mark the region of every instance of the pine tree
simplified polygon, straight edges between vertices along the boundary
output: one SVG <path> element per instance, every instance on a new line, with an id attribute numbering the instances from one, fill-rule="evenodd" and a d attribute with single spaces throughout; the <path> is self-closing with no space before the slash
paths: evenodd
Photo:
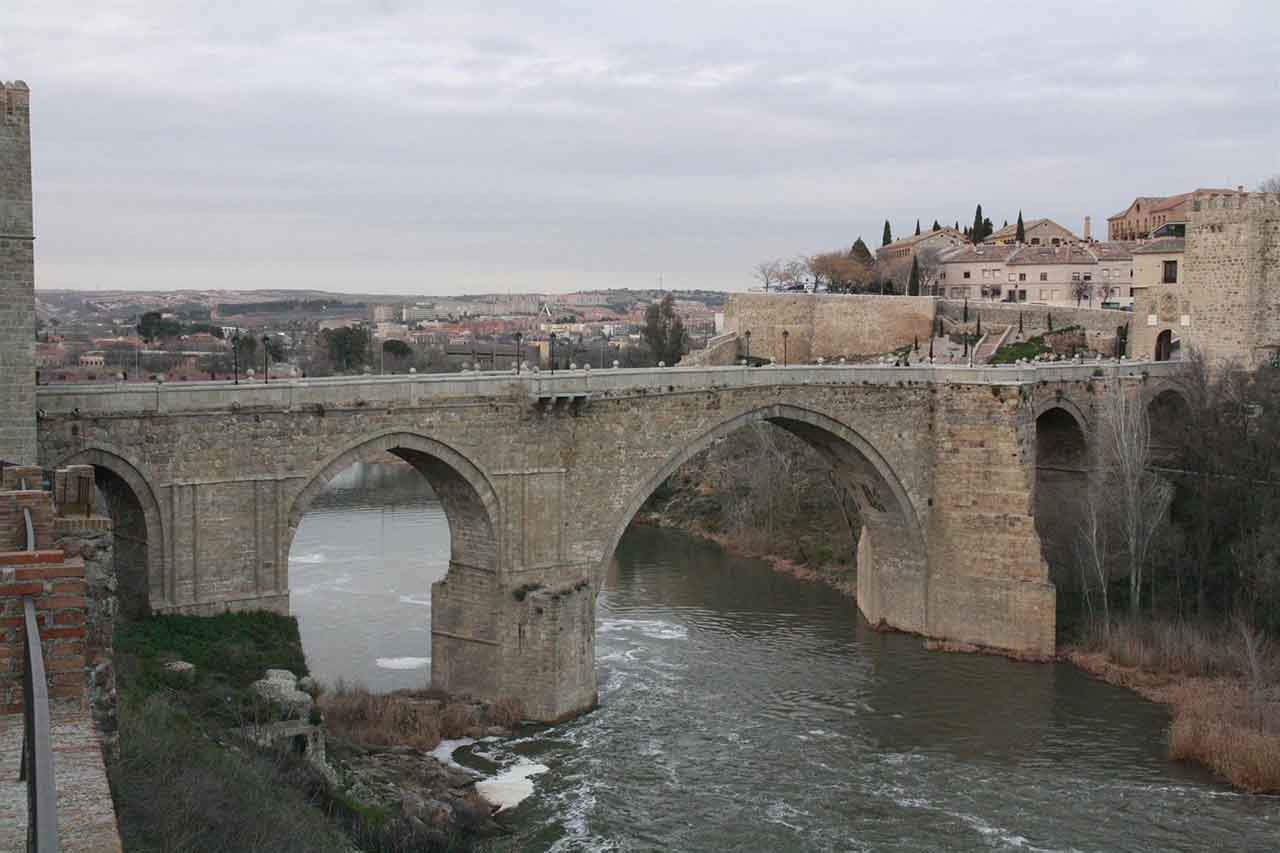
<path id="1" fill-rule="evenodd" d="M 907 295 L 912 296 L 920 296 L 920 272 L 917 258 L 913 256 L 911 269 L 910 270 L 907 289 Z"/>
<path id="2" fill-rule="evenodd" d="M 884 224 L 882 243 L 882 246 L 888 245 L 893 242 L 889 220 L 886 220 Z"/>
<path id="3" fill-rule="evenodd" d="M 984 220 L 982 212 L 982 207 L 978 203 L 975 213 L 974 221 L 969 233 L 971 241 L 975 244 L 981 243 L 984 238 L 983 230 L 984 228 Z"/>
<path id="4" fill-rule="evenodd" d="M 1024 244 L 1026 238 L 1025 229 L 1022 212 L 1020 210 L 1017 218 L 1015 239 L 1018 244 Z"/>
<path id="5" fill-rule="evenodd" d="M 935 219 L 932 226 L 931 231 L 936 232 L 940 230 L 942 226 L 940 226 L 939 221 Z"/>
<path id="6" fill-rule="evenodd" d="M 921 231 L 920 220 L 917 218 L 915 229 L 915 236 L 921 236 Z"/>

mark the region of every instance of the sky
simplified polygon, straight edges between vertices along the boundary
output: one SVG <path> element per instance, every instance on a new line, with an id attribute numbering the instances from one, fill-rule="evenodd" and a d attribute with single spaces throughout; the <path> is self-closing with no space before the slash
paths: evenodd
<path id="1" fill-rule="evenodd" d="M 1253 2 L 915 2 L 908 4 L 683 0 L 558 2 L 238 2 L 9 0 L 0 34 L 0 79 L 24 79 L 32 89 L 38 287 L 83 289 L 288 288 L 435 295 L 638 287 L 746 289 L 756 262 L 849 246 L 859 236 L 878 247 L 885 218 L 898 236 L 934 221 L 970 223 L 977 203 L 994 222 L 1047 216 L 1075 230 L 1091 215 L 1095 234 L 1136 195 L 1174 194 L 1202 186 L 1254 186 L 1280 170 L 1280 2 Z"/>

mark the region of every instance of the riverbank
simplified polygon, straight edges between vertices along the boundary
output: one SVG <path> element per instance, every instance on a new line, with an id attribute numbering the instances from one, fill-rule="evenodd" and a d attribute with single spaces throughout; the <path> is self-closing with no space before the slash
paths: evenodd
<path id="1" fill-rule="evenodd" d="M 1280 671 L 1280 662 L 1262 635 L 1249 629 L 1156 622 L 1136 626 L 1122 623 L 1105 630 L 1088 631 L 1081 646 L 1065 649 L 1059 657 L 1095 678 L 1134 691 L 1145 698 L 1168 707 L 1172 719 L 1167 733 L 1170 759 L 1201 764 L 1240 790 L 1256 793 L 1280 793 L 1280 687 L 1275 680 Z"/>
<path id="2" fill-rule="evenodd" d="M 120 738 L 108 768 L 126 850 L 270 850 L 277 851 L 470 851 L 506 831 L 492 818 L 495 807 L 475 789 L 480 776 L 431 757 L 444 732 L 489 735 L 510 734 L 520 712 L 511 702 L 486 706 L 436 694 L 378 696 L 343 687 L 327 694 L 308 677 L 295 619 L 270 613 L 243 613 L 210 617 L 160 616 L 125 625 L 116 634 Z"/>

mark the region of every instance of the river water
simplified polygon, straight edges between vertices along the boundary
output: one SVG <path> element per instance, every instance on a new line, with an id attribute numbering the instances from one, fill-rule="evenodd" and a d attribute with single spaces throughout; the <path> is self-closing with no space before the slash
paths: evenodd
<path id="1" fill-rule="evenodd" d="M 714 545 L 667 531 L 636 526 L 623 539 L 597 603 L 597 655 L 601 708 L 581 719 L 511 739 L 462 746 L 452 754 L 463 764 L 532 786 L 532 794 L 508 813 L 514 851 L 1020 850 L 1280 850 L 1280 799 L 1236 794 L 1201 771 L 1164 758 L 1165 711 L 1126 691 L 1090 680 L 1069 666 L 1021 664 L 994 657 L 924 652 L 919 638 L 870 631 L 851 601 L 827 588 L 781 576 L 757 562 L 731 557 Z M 357 681 L 381 690 L 424 685 L 429 675 L 429 587 L 447 568 L 448 530 L 442 510 L 415 472 L 400 467 L 361 465 L 341 476 L 302 521 L 289 559 L 293 602 L 312 669 L 321 679 Z"/>

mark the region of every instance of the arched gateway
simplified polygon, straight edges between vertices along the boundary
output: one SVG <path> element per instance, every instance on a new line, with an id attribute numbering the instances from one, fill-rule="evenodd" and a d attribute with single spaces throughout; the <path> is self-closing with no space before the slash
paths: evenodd
<path id="1" fill-rule="evenodd" d="M 1139 385 L 1164 366 L 1137 363 L 989 369 L 821 367 L 574 371 L 563 374 L 400 377 L 245 384 L 185 383 L 119 388 L 56 386 L 40 388 L 39 454 L 46 467 L 71 461 L 93 464 L 138 547 L 134 575 L 150 610 L 201 613 L 253 607 L 288 611 L 288 547 L 303 511 L 330 476 L 369 451 L 393 452 L 422 472 L 442 498 L 453 538 L 449 572 L 432 590 L 432 680 L 443 689 L 488 697 L 517 696 L 534 719 L 554 720 L 580 712 L 595 703 L 594 607 L 604 568 L 626 526 L 654 489 L 695 451 L 752 422 L 767 421 L 795 434 L 820 451 L 860 506 L 865 528 L 859 544 L 858 603 L 872 623 L 1036 657 L 1054 652 L 1054 600 L 1035 524 L 1037 395 L 1051 388 L 1081 411 L 1089 409 L 1090 384 L 1115 378 Z"/>

